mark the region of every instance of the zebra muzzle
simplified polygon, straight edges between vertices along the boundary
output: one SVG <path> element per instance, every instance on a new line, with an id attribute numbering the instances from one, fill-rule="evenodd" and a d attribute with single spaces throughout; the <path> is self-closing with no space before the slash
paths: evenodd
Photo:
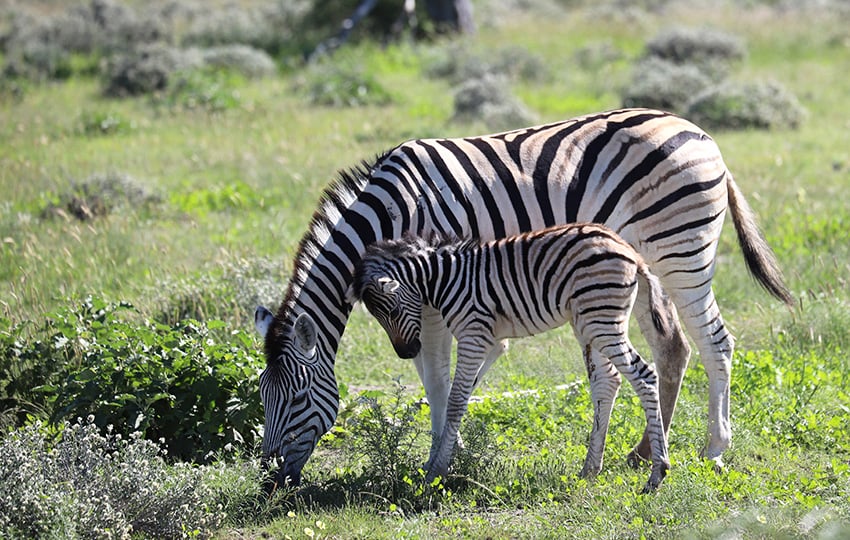
<path id="1" fill-rule="evenodd" d="M 419 339 L 414 339 L 413 341 L 407 342 L 392 342 L 397 355 L 403 359 L 411 359 L 417 356 L 421 349 L 421 343 Z"/>

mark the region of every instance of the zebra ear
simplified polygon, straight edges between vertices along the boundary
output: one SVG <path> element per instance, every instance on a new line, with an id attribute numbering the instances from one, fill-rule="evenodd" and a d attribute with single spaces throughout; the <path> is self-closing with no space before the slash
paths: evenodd
<path id="1" fill-rule="evenodd" d="M 258 306 L 255 311 L 254 317 L 255 319 L 255 327 L 256 329 L 263 339 L 265 339 L 266 335 L 274 320 L 274 316 L 265 306 Z"/>
<path id="2" fill-rule="evenodd" d="M 307 358 L 311 358 L 316 354 L 317 334 L 317 328 L 315 323 L 311 316 L 307 313 L 303 313 L 297 317 L 294 325 L 295 341 L 296 345 Z"/>
<path id="3" fill-rule="evenodd" d="M 378 279 L 378 284 L 380 285 L 382 292 L 387 294 L 395 292 L 400 286 L 400 283 L 396 280 L 392 279 L 388 277 L 382 277 Z"/>

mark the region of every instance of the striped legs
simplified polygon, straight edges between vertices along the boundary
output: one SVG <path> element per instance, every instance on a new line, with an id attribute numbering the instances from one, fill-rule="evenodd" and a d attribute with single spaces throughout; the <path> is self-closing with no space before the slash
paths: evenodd
<path id="1" fill-rule="evenodd" d="M 458 343 L 458 359 L 449 395 L 446 412 L 446 422 L 441 435 L 437 453 L 429 461 L 426 481 L 430 482 L 438 476 L 446 477 L 454 450 L 454 444 L 458 439 L 459 429 L 461 421 L 467 410 L 470 397 L 478 381 L 478 376 L 486 364 L 491 364 L 501 353 L 502 349 L 499 343 L 489 343 L 479 339 L 474 340 L 459 338 Z"/>
<path id="2" fill-rule="evenodd" d="M 621 377 L 612 363 L 598 353 L 594 354 L 591 348 L 588 344 L 584 349 L 584 359 L 590 383 L 591 397 L 594 409 L 594 420 L 589 439 L 587 453 L 583 468 L 579 474 L 583 477 L 594 476 L 602 470 L 603 458 L 606 439 L 612 408 L 621 383 Z"/>
<path id="3" fill-rule="evenodd" d="M 429 457 L 428 464 L 432 463 L 440 442 L 440 437 L 446 422 L 446 413 L 451 376 L 450 368 L 452 337 L 439 312 L 427 306 L 423 306 L 422 327 L 420 338 L 422 345 L 421 351 L 414 361 L 418 374 L 424 386 L 430 409 L 432 442 Z"/>
<path id="4" fill-rule="evenodd" d="M 613 401 L 619 386 L 619 378 L 614 379 L 610 365 L 614 366 L 631 384 L 640 400 L 646 416 L 652 462 L 651 473 L 643 492 L 653 491 L 659 486 L 669 469 L 667 442 L 659 401 L 657 376 L 652 366 L 644 361 L 629 342 L 625 330 L 619 336 L 614 333 L 604 334 L 591 340 L 581 340 L 585 353 L 585 360 L 591 380 L 591 392 L 594 403 L 594 423 L 588 448 L 588 452 L 582 474 L 595 474 L 602 468 L 602 453 Z"/>
<path id="5" fill-rule="evenodd" d="M 694 340 L 700 353 L 700 359 L 705 368 L 709 381 L 708 424 L 708 441 L 701 453 L 703 457 L 713 460 L 718 468 L 723 468 L 722 454 L 729 446 L 731 438 L 731 427 L 729 410 L 732 357 L 734 346 L 734 338 L 725 327 L 710 285 L 706 285 L 699 289 L 683 290 L 671 290 L 670 294 L 679 308 L 680 317 Z"/>
<path id="6" fill-rule="evenodd" d="M 633 310 L 642 333 L 651 349 L 659 380 L 659 397 L 665 433 L 669 437 L 670 426 L 691 352 L 687 339 L 678 322 L 675 322 L 672 336 L 668 338 L 660 336 L 651 320 L 648 307 L 647 296 L 639 292 Z M 651 459 L 649 430 L 646 429 L 641 440 L 629 454 L 627 460 L 632 467 L 638 467 L 641 461 Z M 669 298 L 664 297 L 664 301 L 671 310 L 675 311 Z"/>

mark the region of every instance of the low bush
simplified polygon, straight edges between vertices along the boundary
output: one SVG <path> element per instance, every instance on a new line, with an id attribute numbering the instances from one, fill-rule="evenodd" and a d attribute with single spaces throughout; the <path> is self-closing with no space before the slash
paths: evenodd
<path id="1" fill-rule="evenodd" d="M 88 136 L 98 136 L 111 135 L 128 132 L 135 128 L 135 124 L 119 113 L 112 111 L 95 110 L 97 111 L 83 111 L 77 121 L 77 130 L 80 134 Z"/>
<path id="2" fill-rule="evenodd" d="M 103 91 L 106 96 L 117 97 L 133 96 L 166 90 L 174 74 L 179 71 L 186 71 L 201 67 L 203 63 L 203 57 L 197 49 L 184 50 L 161 44 L 154 44 L 140 47 L 132 52 L 117 56 L 110 61 L 104 81 Z"/>
<path id="3" fill-rule="evenodd" d="M 237 45 L 226 45 L 208 48 L 202 51 L 204 65 L 213 68 L 229 70 L 250 78 L 258 78 L 273 75 L 277 69 L 275 62 L 268 54 L 263 51 L 249 46 L 235 44 Z"/>
<path id="4" fill-rule="evenodd" d="M 347 63 L 343 65 L 329 62 L 312 65 L 306 71 L 304 76 L 296 84 L 296 88 L 306 93 L 307 98 L 312 104 L 317 105 L 339 107 L 353 107 L 375 105 L 385 105 L 392 102 L 392 97 L 389 91 L 373 76 L 365 71 Z"/>
<path id="5" fill-rule="evenodd" d="M 108 428 L 102 431 L 90 419 L 62 424 L 56 432 L 37 422 L 21 430 L 8 432 L 0 441 L 0 536 L 11 539 L 40 538 L 128 538 L 140 535 L 159 538 L 207 537 L 223 522 L 225 515 L 221 496 L 204 481 L 208 473 L 204 469 L 180 464 L 171 466 L 166 463 L 163 452 L 158 445 L 135 434 L 125 437 Z"/>
<path id="6" fill-rule="evenodd" d="M 520 46 L 503 47 L 486 55 L 475 54 L 455 45 L 443 49 L 439 57 L 431 62 L 425 71 L 428 76 L 448 79 L 450 82 L 458 83 L 487 76 L 500 76 L 511 80 L 544 81 L 551 78 L 551 74 L 543 59 Z"/>
<path id="7" fill-rule="evenodd" d="M 749 128 L 772 129 L 797 128 L 805 117 L 805 110 L 793 94 L 776 82 L 746 83 L 727 83 L 706 89 L 691 100 L 685 111 L 689 118 L 707 128 L 716 129 L 744 129 Z"/>
<path id="8" fill-rule="evenodd" d="M 159 203 L 161 199 L 146 186 L 127 174 L 115 172 L 95 174 L 82 181 L 72 181 L 66 191 L 48 198 L 45 207 L 42 211 L 42 217 L 47 218 L 53 217 L 74 218 L 83 221 L 106 215 L 118 209 L 126 209 L 139 210 L 151 207 Z M 90 129 L 121 129 L 121 120 L 112 120 L 119 123 L 113 127 L 101 125 L 90 126 Z"/>
<path id="9" fill-rule="evenodd" d="M 98 427 L 113 425 L 116 432 L 126 436 L 137 430 L 151 440 L 162 440 L 170 455 L 185 460 L 204 461 L 225 448 L 246 444 L 250 448 L 258 438 L 257 428 L 262 422 L 262 411 L 259 399 L 258 380 L 262 363 L 253 337 L 244 332 L 217 333 L 225 324 L 212 321 L 205 324 L 187 321 L 172 327 L 141 320 L 127 304 L 113 304 L 90 298 L 77 307 L 64 309 L 51 315 L 41 333 L 45 338 L 39 340 L 27 338 L 24 327 L 8 325 L 1 335 L 4 355 L 0 367 L 1 401 L 16 410 L 36 408 L 26 404 L 36 404 L 55 423 L 92 414 Z M 41 384 L 27 389 L 14 380 L 16 372 L 24 371 L 30 384 Z"/>
<path id="10" fill-rule="evenodd" d="M 746 49 L 742 40 L 736 36 L 719 30 L 703 28 L 675 27 L 662 32 L 647 42 L 646 47 L 647 56 L 663 59 L 678 64 L 695 64 L 699 65 L 718 61 L 726 63 L 743 59 L 746 53 Z"/>
<path id="11" fill-rule="evenodd" d="M 487 75 L 479 79 L 471 79 L 458 86 L 454 91 L 454 120 L 462 122 L 483 122 L 488 129 L 499 130 L 517 128 L 532 124 L 536 121 L 535 115 L 517 98 L 511 92 L 505 78 Z"/>
<path id="12" fill-rule="evenodd" d="M 632 79 L 629 85 L 624 88 L 622 95 L 622 105 L 628 107 L 646 107 L 666 110 L 682 114 L 686 111 L 687 105 L 693 97 L 713 85 L 711 78 L 694 65 L 680 65 L 657 58 L 647 58 L 634 65 Z"/>
<path id="13" fill-rule="evenodd" d="M 282 299 L 285 279 L 280 261 L 263 258 L 240 259 L 223 263 L 215 268 L 205 270 L 177 281 L 157 283 L 152 302 L 158 309 L 154 319 L 165 324 L 174 325 L 186 319 L 204 320 L 213 319 L 223 319 L 238 327 L 253 327 L 253 314 L 257 305 L 274 305 Z"/>

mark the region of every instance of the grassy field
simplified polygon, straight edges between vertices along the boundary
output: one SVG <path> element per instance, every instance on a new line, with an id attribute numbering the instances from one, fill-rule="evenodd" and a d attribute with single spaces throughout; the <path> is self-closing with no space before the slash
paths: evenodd
<path id="1" fill-rule="evenodd" d="M 511 47 L 534 59 L 538 75 L 511 80 L 511 89 L 542 122 L 615 107 L 647 40 L 669 26 L 710 26 L 744 38 L 747 52 L 728 75 L 738 81 L 776 80 L 796 95 L 808 114 L 797 129 L 712 131 L 778 256 L 799 307 L 792 313 L 759 289 L 747 274 L 731 226 L 725 227 L 714 286 L 724 317 L 738 339 L 732 386 L 733 443 L 720 474 L 697 456 L 704 440 L 707 380 L 697 357 L 692 358 L 670 437 L 671 472 L 656 495 L 639 495 L 647 470 L 631 471 L 624 457 L 642 430 L 642 412 L 631 388 L 623 387 L 612 417 L 604 472 L 592 482 L 577 478 L 593 414 L 579 353 L 568 328 L 514 343 L 478 391 L 463 431 L 470 444 L 456 475 L 443 485 L 419 489 L 414 466 L 428 454 L 423 433 L 408 446 L 387 442 L 412 438 L 426 426 L 427 410 L 411 405 L 423 395 L 412 364 L 397 359 L 378 325 L 356 309 L 340 347 L 335 374 L 347 388 L 338 429 L 322 443 L 304 471 L 306 486 L 298 492 L 280 492 L 267 501 L 248 487 L 226 501 L 227 518 L 213 531 L 217 538 L 436 538 L 441 537 L 518 538 L 839 538 L 850 534 L 850 208 L 846 194 L 850 181 L 850 19 L 833 13 L 730 5 L 713 10 L 670 6 L 659 13 L 597 8 L 566 11 L 540 2 L 518 11 L 489 11 L 480 3 L 478 34 L 455 43 L 355 45 L 341 49 L 324 68 L 285 68 L 275 77 L 213 81 L 227 98 L 220 107 L 195 107 L 154 98 L 104 99 L 98 78 L 77 75 L 63 82 L 26 85 L 21 97 L 0 93 L 0 311 L 5 331 L 23 324 L 22 340 L 45 339 L 43 323 L 91 296 L 134 305 L 129 321 L 176 325 L 182 317 L 222 321 L 209 338 L 232 344 L 251 370 L 260 370 L 259 341 L 250 334 L 253 304 L 278 305 L 295 249 L 324 186 L 342 169 L 354 166 L 411 137 L 476 134 L 491 128 L 483 122 L 453 122 L 452 82 L 428 75 L 435 65 L 460 54 L 489 58 Z M 311 85 L 336 67 L 355 65 L 388 92 L 391 102 L 347 108 L 311 103 Z M 105 214 L 82 222 L 73 216 L 68 202 L 87 183 L 116 191 Z M 249 449 L 217 464 L 235 476 L 257 469 Z M 600 61 L 581 62 L 586 51 L 614 51 Z M 506 396 L 502 394 L 536 388 L 538 393 Z M 379 462 L 375 451 L 398 462 Z"/>

